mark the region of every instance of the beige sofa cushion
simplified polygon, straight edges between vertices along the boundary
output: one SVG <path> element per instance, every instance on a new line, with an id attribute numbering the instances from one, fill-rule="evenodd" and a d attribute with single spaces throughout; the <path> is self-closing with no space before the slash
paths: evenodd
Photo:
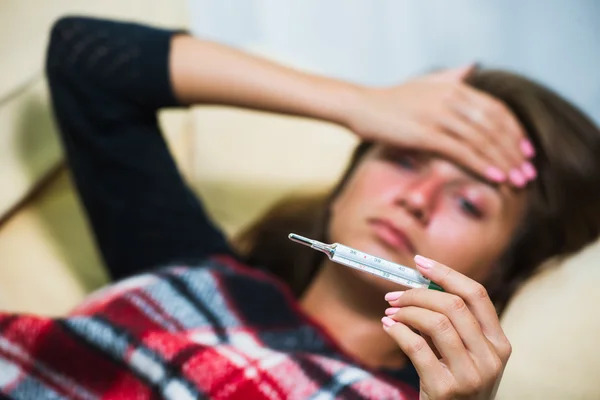
<path id="1" fill-rule="evenodd" d="M 104 282 L 104 276 L 68 181 L 63 177 L 56 179 L 41 193 L 25 204 L 21 204 L 62 162 L 62 155 L 51 114 L 43 67 L 46 46 L 52 23 L 61 16 L 69 14 L 81 14 L 127 19 L 171 27 L 187 27 L 186 0 L 106 0 L 100 1 L 58 0 L 48 1 L 26 0 L 5 0 L 0 3 L 0 57 L 2 64 L 0 79 L 0 307 L 5 310 L 58 314 L 66 312 L 87 292 Z M 183 112 L 167 113 L 162 114 L 162 123 L 167 126 L 167 134 L 184 172 L 190 170 L 189 144 L 185 141 L 187 114 Z"/>
<path id="2" fill-rule="evenodd" d="M 35 185 L 40 180 L 58 165 L 61 157 L 59 145 L 54 130 L 54 125 L 50 111 L 47 105 L 47 93 L 45 81 L 39 77 L 16 92 L 0 104 L 0 219 L 20 201 Z"/>
<path id="3" fill-rule="evenodd" d="M 63 169 L 43 192 L 37 196 L 0 228 L 0 308 L 5 311 L 40 313 L 46 315 L 61 315 L 68 311 L 90 291 L 104 284 L 107 280 L 101 262 L 89 234 L 87 226 L 65 170 Z"/>
<path id="4" fill-rule="evenodd" d="M 38 181 L 57 165 L 62 157 L 54 135 L 47 102 L 47 95 L 43 74 L 45 51 L 51 24 L 62 15 L 80 13 L 90 15 L 130 19 L 160 25 L 180 27 L 187 26 L 186 0 L 130 0 L 126 1 L 114 0 L 92 1 L 64 0 L 41 1 L 35 0 L 3 0 L 0 4 L 0 57 L 2 64 L 0 78 L 0 219 L 32 190 Z"/>
<path id="5" fill-rule="evenodd" d="M 276 201 L 292 193 L 318 191 L 329 187 L 343 171 L 349 155 L 357 142 L 354 136 L 338 126 L 295 117 L 277 115 L 225 107 L 196 107 L 192 113 L 193 133 L 190 137 L 193 148 L 193 164 L 191 180 L 196 189 L 206 201 L 208 210 L 230 236 L 234 234 L 265 211 Z"/>
<path id="6" fill-rule="evenodd" d="M 96 248 L 89 228 L 66 168 L 60 168 L 50 181 L 0 227 L 0 310 L 7 311 L 35 313 L 46 315 L 64 315 L 76 305 L 91 291 L 107 283 L 107 276 Z M 190 176 L 191 166 L 189 134 L 189 114 L 183 110 L 168 110 L 160 114 L 160 121 L 168 143 L 180 169 L 186 176 Z"/>

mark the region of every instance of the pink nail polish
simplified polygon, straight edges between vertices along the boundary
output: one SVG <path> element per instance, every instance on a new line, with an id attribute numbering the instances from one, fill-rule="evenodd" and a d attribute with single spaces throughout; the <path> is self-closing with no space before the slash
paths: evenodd
<path id="1" fill-rule="evenodd" d="M 521 149 L 523 153 L 526 157 L 533 157 L 535 154 L 535 149 L 531 142 L 527 139 L 523 139 L 520 144 Z"/>
<path id="2" fill-rule="evenodd" d="M 396 324 L 396 321 L 386 316 L 381 319 L 381 320 L 384 326 L 388 327 L 388 328 Z"/>
<path id="3" fill-rule="evenodd" d="M 401 308 L 394 307 L 390 307 L 385 310 L 385 314 L 388 316 L 396 314 L 400 309 Z"/>
<path id="4" fill-rule="evenodd" d="M 389 302 L 390 301 L 394 301 L 400 298 L 404 293 L 403 291 L 398 291 L 394 292 L 390 292 L 385 295 L 385 300 Z"/>
<path id="5" fill-rule="evenodd" d="M 517 169 L 511 169 L 510 174 L 509 172 L 510 179 L 513 184 L 518 187 L 522 187 L 526 184 L 526 180 L 522 173 Z"/>
<path id="6" fill-rule="evenodd" d="M 506 176 L 502 171 L 497 168 L 491 166 L 486 169 L 485 173 L 487 177 L 496 182 L 501 182 L 505 181 L 506 177 Z"/>
<path id="7" fill-rule="evenodd" d="M 537 172 L 534 166 L 529 162 L 525 162 L 522 167 L 521 169 L 523 173 L 528 180 L 532 180 L 536 178 L 537 176 Z"/>
<path id="8" fill-rule="evenodd" d="M 422 268 L 427 269 L 433 268 L 434 264 L 433 260 L 427 258 L 419 255 L 418 255 L 414 257 L 415 262 Z"/>

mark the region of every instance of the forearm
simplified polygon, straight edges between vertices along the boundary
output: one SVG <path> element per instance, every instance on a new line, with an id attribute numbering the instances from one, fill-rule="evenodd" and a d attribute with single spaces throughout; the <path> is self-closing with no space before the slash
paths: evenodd
<path id="1" fill-rule="evenodd" d="M 173 38 L 170 59 L 171 80 L 176 97 L 184 104 L 221 104 L 308 117 L 324 120 L 344 125 L 347 121 L 347 117 L 357 105 L 361 87 L 346 82 L 301 72 L 223 45 L 184 35 Z"/>

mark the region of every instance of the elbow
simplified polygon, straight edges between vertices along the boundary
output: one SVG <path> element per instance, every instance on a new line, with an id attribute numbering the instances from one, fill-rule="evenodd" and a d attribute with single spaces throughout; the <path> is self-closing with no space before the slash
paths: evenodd
<path id="1" fill-rule="evenodd" d="M 51 80 L 67 68 L 69 64 L 68 60 L 72 58 L 77 37 L 77 33 L 80 27 L 82 21 L 82 17 L 64 16 L 55 21 L 52 26 L 50 32 L 46 51 L 45 70 L 47 77 Z"/>

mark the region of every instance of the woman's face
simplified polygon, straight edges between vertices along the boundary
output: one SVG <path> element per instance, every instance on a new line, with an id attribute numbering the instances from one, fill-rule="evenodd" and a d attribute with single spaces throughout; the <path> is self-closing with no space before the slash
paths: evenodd
<path id="1" fill-rule="evenodd" d="M 423 153 L 404 151 L 375 144 L 367 153 L 332 204 L 329 234 L 331 240 L 386 259 L 410 266 L 414 266 L 413 257 L 418 254 L 437 260 L 478 281 L 483 281 L 491 271 L 495 263 L 507 248 L 519 223 L 523 218 L 526 205 L 526 190 L 516 191 L 506 185 L 494 185 L 481 180 L 462 168 L 444 159 Z M 356 271 L 360 276 L 387 290 L 393 290 L 397 285 Z"/>

